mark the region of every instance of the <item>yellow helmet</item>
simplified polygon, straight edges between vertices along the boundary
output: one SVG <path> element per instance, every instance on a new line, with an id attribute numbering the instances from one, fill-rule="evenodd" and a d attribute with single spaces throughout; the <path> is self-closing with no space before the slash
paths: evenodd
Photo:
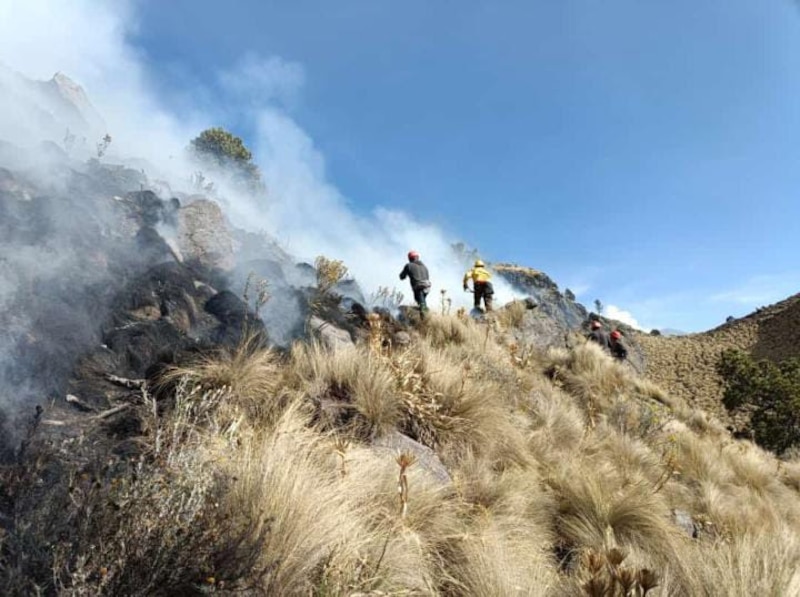
<path id="1" fill-rule="evenodd" d="M 485 265 L 483 261 L 479 259 L 476 259 L 474 263 L 474 267 L 484 267 Z"/>

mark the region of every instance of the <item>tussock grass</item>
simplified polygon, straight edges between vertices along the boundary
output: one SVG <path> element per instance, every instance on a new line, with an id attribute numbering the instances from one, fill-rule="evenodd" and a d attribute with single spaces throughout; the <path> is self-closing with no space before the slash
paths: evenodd
<path id="1" fill-rule="evenodd" d="M 550 386 L 543 391 L 534 392 L 531 396 L 529 405 L 532 421 L 528 442 L 530 452 L 535 455 L 538 461 L 549 466 L 554 466 L 563 459 L 570 457 L 571 453 L 580 447 L 586 433 L 586 416 L 571 397 L 553 386 Z"/>
<path id="2" fill-rule="evenodd" d="M 140 463 L 116 464 L 82 484 L 79 466 L 65 477 L 71 484 L 49 488 L 45 499 L 21 496 L 13 482 L 7 491 L 28 506 L 20 512 L 24 532 L 0 539 L 0 580 L 19 592 L 62 592 L 66 594 L 189 594 L 239 591 L 259 595 L 588 595 L 590 581 L 619 582 L 600 571 L 587 572 L 588 554 L 624 553 L 624 563 L 615 564 L 618 576 L 652 570 L 660 583 L 647 595 L 792 595 L 800 592 L 800 463 L 779 460 L 748 442 L 734 441 L 718 422 L 688 408 L 588 343 L 542 353 L 504 344 L 501 328 L 464 318 L 430 314 L 402 350 L 375 341 L 332 352 L 315 343 L 295 345 L 284 357 L 251 343 L 167 372 L 159 392 L 171 395 L 172 408 L 139 407 L 149 444 Z M 453 481 L 427 470 L 431 462 L 410 451 L 398 455 L 372 445 L 375 437 L 399 431 L 434 449 Z M 43 458 L 41 468 L 31 467 L 29 487 L 52 472 Z M 688 530 L 677 523 L 677 512 L 690 521 Z"/>
<path id="3" fill-rule="evenodd" d="M 607 545 L 608 541 L 625 547 L 636 548 L 647 553 L 660 555 L 665 562 L 675 555 L 676 530 L 669 522 L 670 513 L 666 505 L 654 491 L 652 485 L 643 479 L 624 481 L 617 472 L 607 467 L 591 471 L 581 468 L 569 467 L 547 480 L 555 493 L 559 506 L 558 530 L 560 535 L 567 545 L 579 548 L 588 547 L 600 549 Z"/>
<path id="4" fill-rule="evenodd" d="M 723 442 L 729 439 L 729 433 L 718 419 L 713 418 L 703 411 L 678 408 L 676 414 L 679 418 L 683 420 L 689 429 L 701 436 L 710 436 L 718 441 Z"/>
<path id="5" fill-rule="evenodd" d="M 397 356 L 396 364 L 407 415 L 403 424 L 403 430 L 426 445 L 439 448 L 444 452 L 460 451 L 471 448 L 502 453 L 510 460 L 524 460 L 524 440 L 509 409 L 502 400 L 502 388 L 490 381 L 474 377 L 469 361 L 455 362 L 442 350 L 424 344 Z"/>
<path id="6" fill-rule="evenodd" d="M 360 581 L 355 573 L 361 549 L 366 549 L 372 536 L 363 523 L 364 516 L 363 507 L 349 500 L 346 492 L 342 490 L 337 470 L 326 463 L 327 448 L 324 438 L 307 427 L 308 421 L 294 409 L 290 409 L 279 421 L 274 432 L 247 442 L 226 467 L 238 481 L 232 490 L 232 499 L 240 510 L 269 529 L 261 554 L 261 565 L 268 571 L 259 585 L 264 594 L 304 594 L 330 570 L 339 572 L 339 583 L 346 585 Z"/>
<path id="7" fill-rule="evenodd" d="M 594 343 L 582 343 L 571 350 L 561 349 L 549 350 L 545 356 L 545 372 L 557 385 L 579 400 L 583 409 L 589 414 L 590 422 L 594 422 L 599 411 L 607 408 L 611 400 L 623 394 L 628 387 L 629 373 L 625 368 L 605 354 L 599 346 Z"/>
<path id="8" fill-rule="evenodd" d="M 420 327 L 424 336 L 431 345 L 438 348 L 454 345 L 468 344 L 474 348 L 487 344 L 487 337 L 490 329 L 487 325 L 480 326 L 470 318 L 462 318 L 446 315 L 440 315 L 431 313 L 425 319 Z"/>
<path id="9" fill-rule="evenodd" d="M 719 541 L 710 546 L 699 545 L 691 550 L 695 556 L 696 594 L 715 595 L 762 595 L 775 597 L 800 594 L 800 549 L 796 531 L 783 528 L 773 533 L 751 532 L 736 536 L 727 541 Z"/>
<path id="10" fill-rule="evenodd" d="M 524 301 L 514 300 L 495 312 L 495 316 L 501 325 L 507 329 L 520 327 L 524 321 L 525 315 L 528 309 Z"/>
<path id="11" fill-rule="evenodd" d="M 395 428 L 401 418 L 401 404 L 392 372 L 384 360 L 363 347 L 349 347 L 331 351 L 316 343 L 306 344 L 297 344 L 293 347 L 287 377 L 289 384 L 315 405 L 318 421 L 325 428 L 342 428 L 356 436 L 364 438 L 373 437 Z"/>
<path id="12" fill-rule="evenodd" d="M 459 497 L 472 512 L 511 517 L 518 516 L 536 525 L 535 539 L 541 543 L 552 543 L 554 537 L 550 528 L 556 507 L 554 499 L 537 469 L 527 466 L 505 467 L 496 462 L 468 451 L 462 458 L 454 471 L 454 480 Z"/>
<path id="13" fill-rule="evenodd" d="M 225 394 L 224 404 L 232 410 L 231 415 L 236 416 L 237 412 L 243 413 L 249 420 L 266 423 L 280 413 L 285 402 L 284 398 L 279 391 L 281 362 L 279 357 L 274 351 L 263 347 L 259 335 L 246 335 L 237 347 L 219 351 L 212 355 L 203 355 L 194 363 L 170 368 L 161 375 L 157 389 L 160 394 L 169 389 L 174 392 L 177 385 L 184 381 L 201 393 L 217 391 Z"/>
<path id="14" fill-rule="evenodd" d="M 794 460 L 780 463 L 778 474 L 779 478 L 784 485 L 796 492 L 800 494 L 800 461 Z"/>
<path id="15" fill-rule="evenodd" d="M 477 519 L 476 528 L 455 540 L 451 547 L 451 561 L 448 566 L 443 584 L 446 594 L 486 596 L 498 595 L 519 596 L 530 596 L 547 594 L 559 582 L 556 567 L 544 550 L 545 544 L 538 540 L 538 528 L 519 516 L 488 516 Z"/>

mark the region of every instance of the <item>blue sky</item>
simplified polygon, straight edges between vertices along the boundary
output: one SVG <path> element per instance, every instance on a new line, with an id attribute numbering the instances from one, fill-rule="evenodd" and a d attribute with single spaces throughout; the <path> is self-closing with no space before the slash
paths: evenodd
<path id="1" fill-rule="evenodd" d="M 326 177 L 356 213 L 369 213 L 377 207 L 403 210 L 479 248 L 491 260 L 512 261 L 544 270 L 589 306 L 596 297 L 615 309 L 628 311 L 644 326 L 700 331 L 800 290 L 797 223 L 800 212 L 800 11 L 790 0 L 727 0 L 648 2 L 641 0 L 475 1 L 451 2 L 366 0 L 267 2 L 260 1 L 142 0 L 134 3 L 135 32 L 125 34 L 158 101 L 176 114 L 211 113 L 259 150 L 259 120 L 247 115 L 261 103 L 279 105 L 313 142 Z M 272 75 L 264 86 L 259 78 L 265 64 Z"/>
<path id="2" fill-rule="evenodd" d="M 696 331 L 800 290 L 797 221 L 800 211 L 800 14 L 790 1 L 726 0 L 657 2 L 576 0 L 508 2 L 350 1 L 336 2 L 143 2 L 136 41 L 161 92 L 179 108 L 187 88 L 204 87 L 203 102 L 225 101 L 217 73 L 248 53 L 281 58 L 300 67 L 304 84 L 282 101 L 325 156 L 328 177 L 359 211 L 379 205 L 399 207 L 475 245 L 491 259 L 513 261 L 544 270 L 590 305 L 595 298 L 630 311 L 643 324 Z M 246 122 L 233 113 L 226 123 L 246 138 L 253 133 Z"/>

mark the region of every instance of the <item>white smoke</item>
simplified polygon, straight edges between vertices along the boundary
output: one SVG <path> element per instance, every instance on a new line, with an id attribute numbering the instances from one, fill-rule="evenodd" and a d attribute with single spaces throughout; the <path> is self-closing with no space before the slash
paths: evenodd
<path id="1" fill-rule="evenodd" d="M 623 309 L 614 305 L 605 305 L 603 315 L 608 318 L 619 321 L 632 327 L 638 330 L 642 330 L 644 329 L 631 312 Z"/>
<path id="2" fill-rule="evenodd" d="M 2 0 L 0 7 L 0 60 L 26 76 L 47 79 L 60 70 L 81 84 L 107 124 L 112 140 L 108 158 L 143 158 L 149 163 L 148 176 L 167 179 L 174 191 L 186 186 L 192 167 L 183 160 L 187 144 L 201 129 L 217 124 L 233 111 L 240 111 L 258 133 L 253 143 L 254 157 L 262 171 L 268 192 L 266 198 L 243 195 L 220 182 L 226 210 L 234 225 L 252 231 L 266 231 L 282 242 L 290 253 L 310 262 L 317 254 L 343 260 L 368 296 L 379 287 L 397 288 L 409 297 L 409 288 L 397 278 L 409 249 L 418 250 L 430 270 L 433 284 L 432 296 L 437 298 L 439 289 L 446 289 L 455 306 L 468 305 L 472 297 L 461 292 L 461 279 L 465 264 L 454 261 L 448 237 L 437 227 L 418 222 L 410 215 L 383 208 L 369 214 L 356 214 L 339 192 L 326 178 L 324 159 L 300 125 L 285 110 L 301 92 L 305 76 L 301 66 L 273 57 L 262 58 L 251 54 L 243 55 L 230 69 L 218 75 L 226 87 L 225 107 L 214 113 L 204 113 L 196 106 L 183 106 L 180 115 L 169 113 L 149 86 L 145 60 L 128 39 L 136 25 L 135 5 L 125 2 L 106 3 L 98 0 L 42 1 L 17 2 Z M 515 297 L 510 285 L 496 279 L 496 299 L 500 304 Z M 11 128 L 0 113 L 0 137 Z"/>

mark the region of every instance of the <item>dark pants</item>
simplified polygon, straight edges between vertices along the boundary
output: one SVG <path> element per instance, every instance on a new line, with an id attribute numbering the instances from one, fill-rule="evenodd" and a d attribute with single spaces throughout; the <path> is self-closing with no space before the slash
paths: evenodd
<path id="1" fill-rule="evenodd" d="M 426 299 L 428 292 L 428 288 L 420 287 L 413 287 L 414 299 L 422 312 L 428 310 Z"/>
<path id="2" fill-rule="evenodd" d="M 493 289 L 490 283 L 486 282 L 474 282 L 474 306 L 477 310 L 481 307 L 481 300 L 483 300 L 487 312 L 492 310 L 492 305 Z"/>

